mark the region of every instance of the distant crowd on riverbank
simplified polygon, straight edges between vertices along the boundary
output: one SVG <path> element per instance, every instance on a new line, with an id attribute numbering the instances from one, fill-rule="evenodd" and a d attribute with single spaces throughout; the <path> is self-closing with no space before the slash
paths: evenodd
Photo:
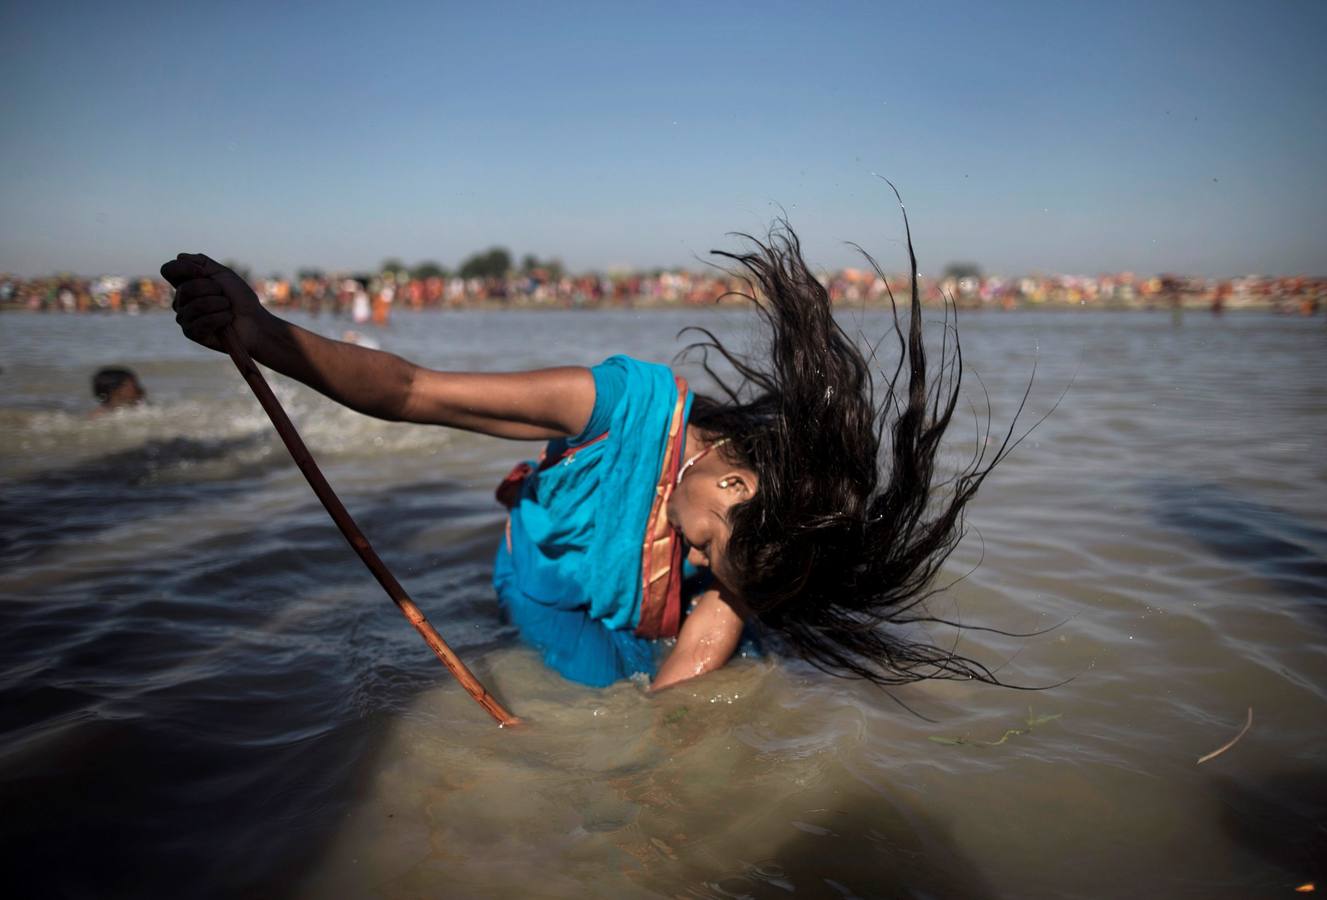
<path id="1" fill-rule="evenodd" d="M 263 302 L 273 308 L 342 315 L 361 323 L 385 324 L 393 309 L 428 310 L 470 308 L 636 308 L 708 305 L 743 301 L 730 295 L 746 286 L 738 279 L 719 271 L 696 273 L 683 270 L 628 273 L 566 275 L 538 269 L 501 278 L 414 277 L 403 271 L 364 275 L 307 273 L 293 280 L 277 276 L 250 280 Z M 1135 309 L 1191 307 L 1216 310 L 1254 308 L 1313 314 L 1327 305 L 1327 278 L 1252 276 L 1225 280 L 1164 275 L 1143 277 L 1122 273 L 1096 276 L 1036 275 L 1016 277 L 961 275 L 920 279 L 923 302 L 938 306 L 946 296 L 962 307 L 1000 309 L 1068 307 Z M 170 286 L 154 278 L 56 276 L 26 279 L 0 274 L 0 309 L 63 313 L 134 313 L 170 308 Z M 889 292 L 905 298 L 909 286 L 905 275 L 890 275 L 887 280 L 871 270 L 849 268 L 821 276 L 833 302 L 848 305 L 887 305 Z"/>

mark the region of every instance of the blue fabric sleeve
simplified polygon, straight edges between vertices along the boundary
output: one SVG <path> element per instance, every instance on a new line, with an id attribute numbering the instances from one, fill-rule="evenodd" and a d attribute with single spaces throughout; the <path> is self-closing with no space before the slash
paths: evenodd
<path id="1" fill-rule="evenodd" d="M 614 412 L 627 389 L 628 381 L 627 371 L 619 357 L 613 357 L 595 366 L 590 369 L 595 384 L 595 401 L 589 420 L 580 434 L 568 440 L 567 444 L 574 447 L 597 438 L 609 429 Z"/>

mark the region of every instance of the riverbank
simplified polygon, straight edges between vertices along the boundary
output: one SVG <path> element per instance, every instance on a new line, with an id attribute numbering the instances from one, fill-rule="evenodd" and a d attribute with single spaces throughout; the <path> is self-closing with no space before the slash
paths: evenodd
<path id="1" fill-rule="evenodd" d="M 962 312 L 1067 312 L 1090 311 L 1135 312 L 1164 312 L 1184 311 L 1222 313 L 1255 312 L 1313 316 L 1327 309 L 1327 296 L 1281 295 L 1220 299 L 1207 295 L 1186 295 L 1172 298 L 1086 299 L 1050 298 L 1046 299 L 1008 298 L 992 301 L 969 297 L 927 298 L 922 300 L 923 307 L 939 309 L 950 302 Z M 703 303 L 686 303 L 642 296 L 594 300 L 536 300 L 526 297 L 473 299 L 460 303 L 419 308 L 408 311 L 447 313 L 464 311 L 497 312 L 506 310 L 549 311 L 581 310 L 586 312 L 615 310 L 661 311 L 710 307 L 740 308 L 749 302 L 745 297 L 730 297 Z M 34 306 L 10 302 L 0 304 L 0 314 L 73 315 L 134 315 L 172 312 L 167 305 L 96 306 L 70 309 Z M 384 316 L 380 313 L 378 319 L 357 319 L 352 312 L 333 306 L 315 308 L 292 304 L 272 310 L 280 314 L 292 312 L 341 318 L 356 326 L 382 325 L 390 320 L 390 311 Z M 890 302 L 877 300 L 838 301 L 835 305 L 845 309 L 888 310 Z M 907 294 L 896 296 L 901 306 L 907 302 Z"/>
<path id="2" fill-rule="evenodd" d="M 552 276 L 540 271 L 501 278 L 412 277 L 392 272 L 353 275 L 308 275 L 295 280 L 276 276 L 251 280 L 252 287 L 264 304 L 275 311 L 341 315 L 357 323 L 383 324 L 398 311 L 537 309 L 672 309 L 745 304 L 751 289 L 742 279 L 721 271 L 697 274 L 683 271 L 636 274 Z M 1327 278 L 1249 276 L 1237 279 L 1213 279 L 1164 275 L 1143 278 L 1126 273 L 1088 277 L 1060 275 L 919 277 L 918 288 L 923 304 L 937 307 L 951 302 L 962 310 L 1082 308 L 1115 310 L 1248 309 L 1311 314 L 1327 306 Z M 64 276 L 26 280 L 0 275 L 0 310 L 71 313 L 134 313 L 169 308 L 172 292 L 160 279 L 105 276 L 92 279 Z M 906 300 L 913 286 L 904 275 L 882 275 L 870 270 L 848 269 L 821 275 L 823 288 L 834 305 L 857 309 L 888 308 L 892 297 Z"/>

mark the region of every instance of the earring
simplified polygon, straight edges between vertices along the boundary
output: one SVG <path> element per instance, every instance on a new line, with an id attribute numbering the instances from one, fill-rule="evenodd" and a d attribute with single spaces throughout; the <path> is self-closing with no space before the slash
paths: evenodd
<path id="1" fill-rule="evenodd" d="M 727 489 L 730 485 L 730 480 L 726 478 L 718 481 L 718 487 L 721 489 Z"/>

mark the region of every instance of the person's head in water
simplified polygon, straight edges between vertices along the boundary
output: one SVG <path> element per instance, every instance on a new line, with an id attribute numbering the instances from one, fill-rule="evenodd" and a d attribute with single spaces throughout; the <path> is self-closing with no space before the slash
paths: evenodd
<path id="1" fill-rule="evenodd" d="M 97 371 L 92 380 L 92 392 L 99 404 L 98 411 L 103 411 L 140 404 L 146 397 L 146 393 L 136 376 L 131 370 L 121 367 L 106 367 Z"/>
<path id="2" fill-rule="evenodd" d="M 735 354 L 705 328 L 692 329 L 703 337 L 682 352 L 700 351 L 703 369 L 719 384 L 721 399 L 696 395 L 690 421 L 713 450 L 680 482 L 669 517 L 689 545 L 692 563 L 708 565 L 722 584 L 763 624 L 780 633 L 795 653 L 829 673 L 864 677 L 884 686 L 935 677 L 1000 682 L 986 666 L 902 633 L 918 622 L 939 622 L 922 605 L 936 590 L 929 584 L 963 534 L 963 510 L 989 472 L 1012 447 L 1008 438 L 989 459 L 985 449 L 942 482 L 935 474 L 937 452 L 958 400 L 962 362 L 957 332 L 948 320 L 934 380 L 929 381 L 915 262 L 909 238 L 912 286 L 906 336 L 895 309 L 898 364 L 876 392 L 869 360 L 834 319 L 828 292 L 803 261 L 796 234 L 781 222 L 764 241 L 744 235 L 754 245 L 749 253 L 718 253 L 740 265 L 750 299 L 770 330 L 768 353 L 748 357 Z M 732 365 L 737 377 L 727 380 L 710 369 L 711 349 Z M 865 256 L 880 277 L 885 277 L 870 255 Z"/>

